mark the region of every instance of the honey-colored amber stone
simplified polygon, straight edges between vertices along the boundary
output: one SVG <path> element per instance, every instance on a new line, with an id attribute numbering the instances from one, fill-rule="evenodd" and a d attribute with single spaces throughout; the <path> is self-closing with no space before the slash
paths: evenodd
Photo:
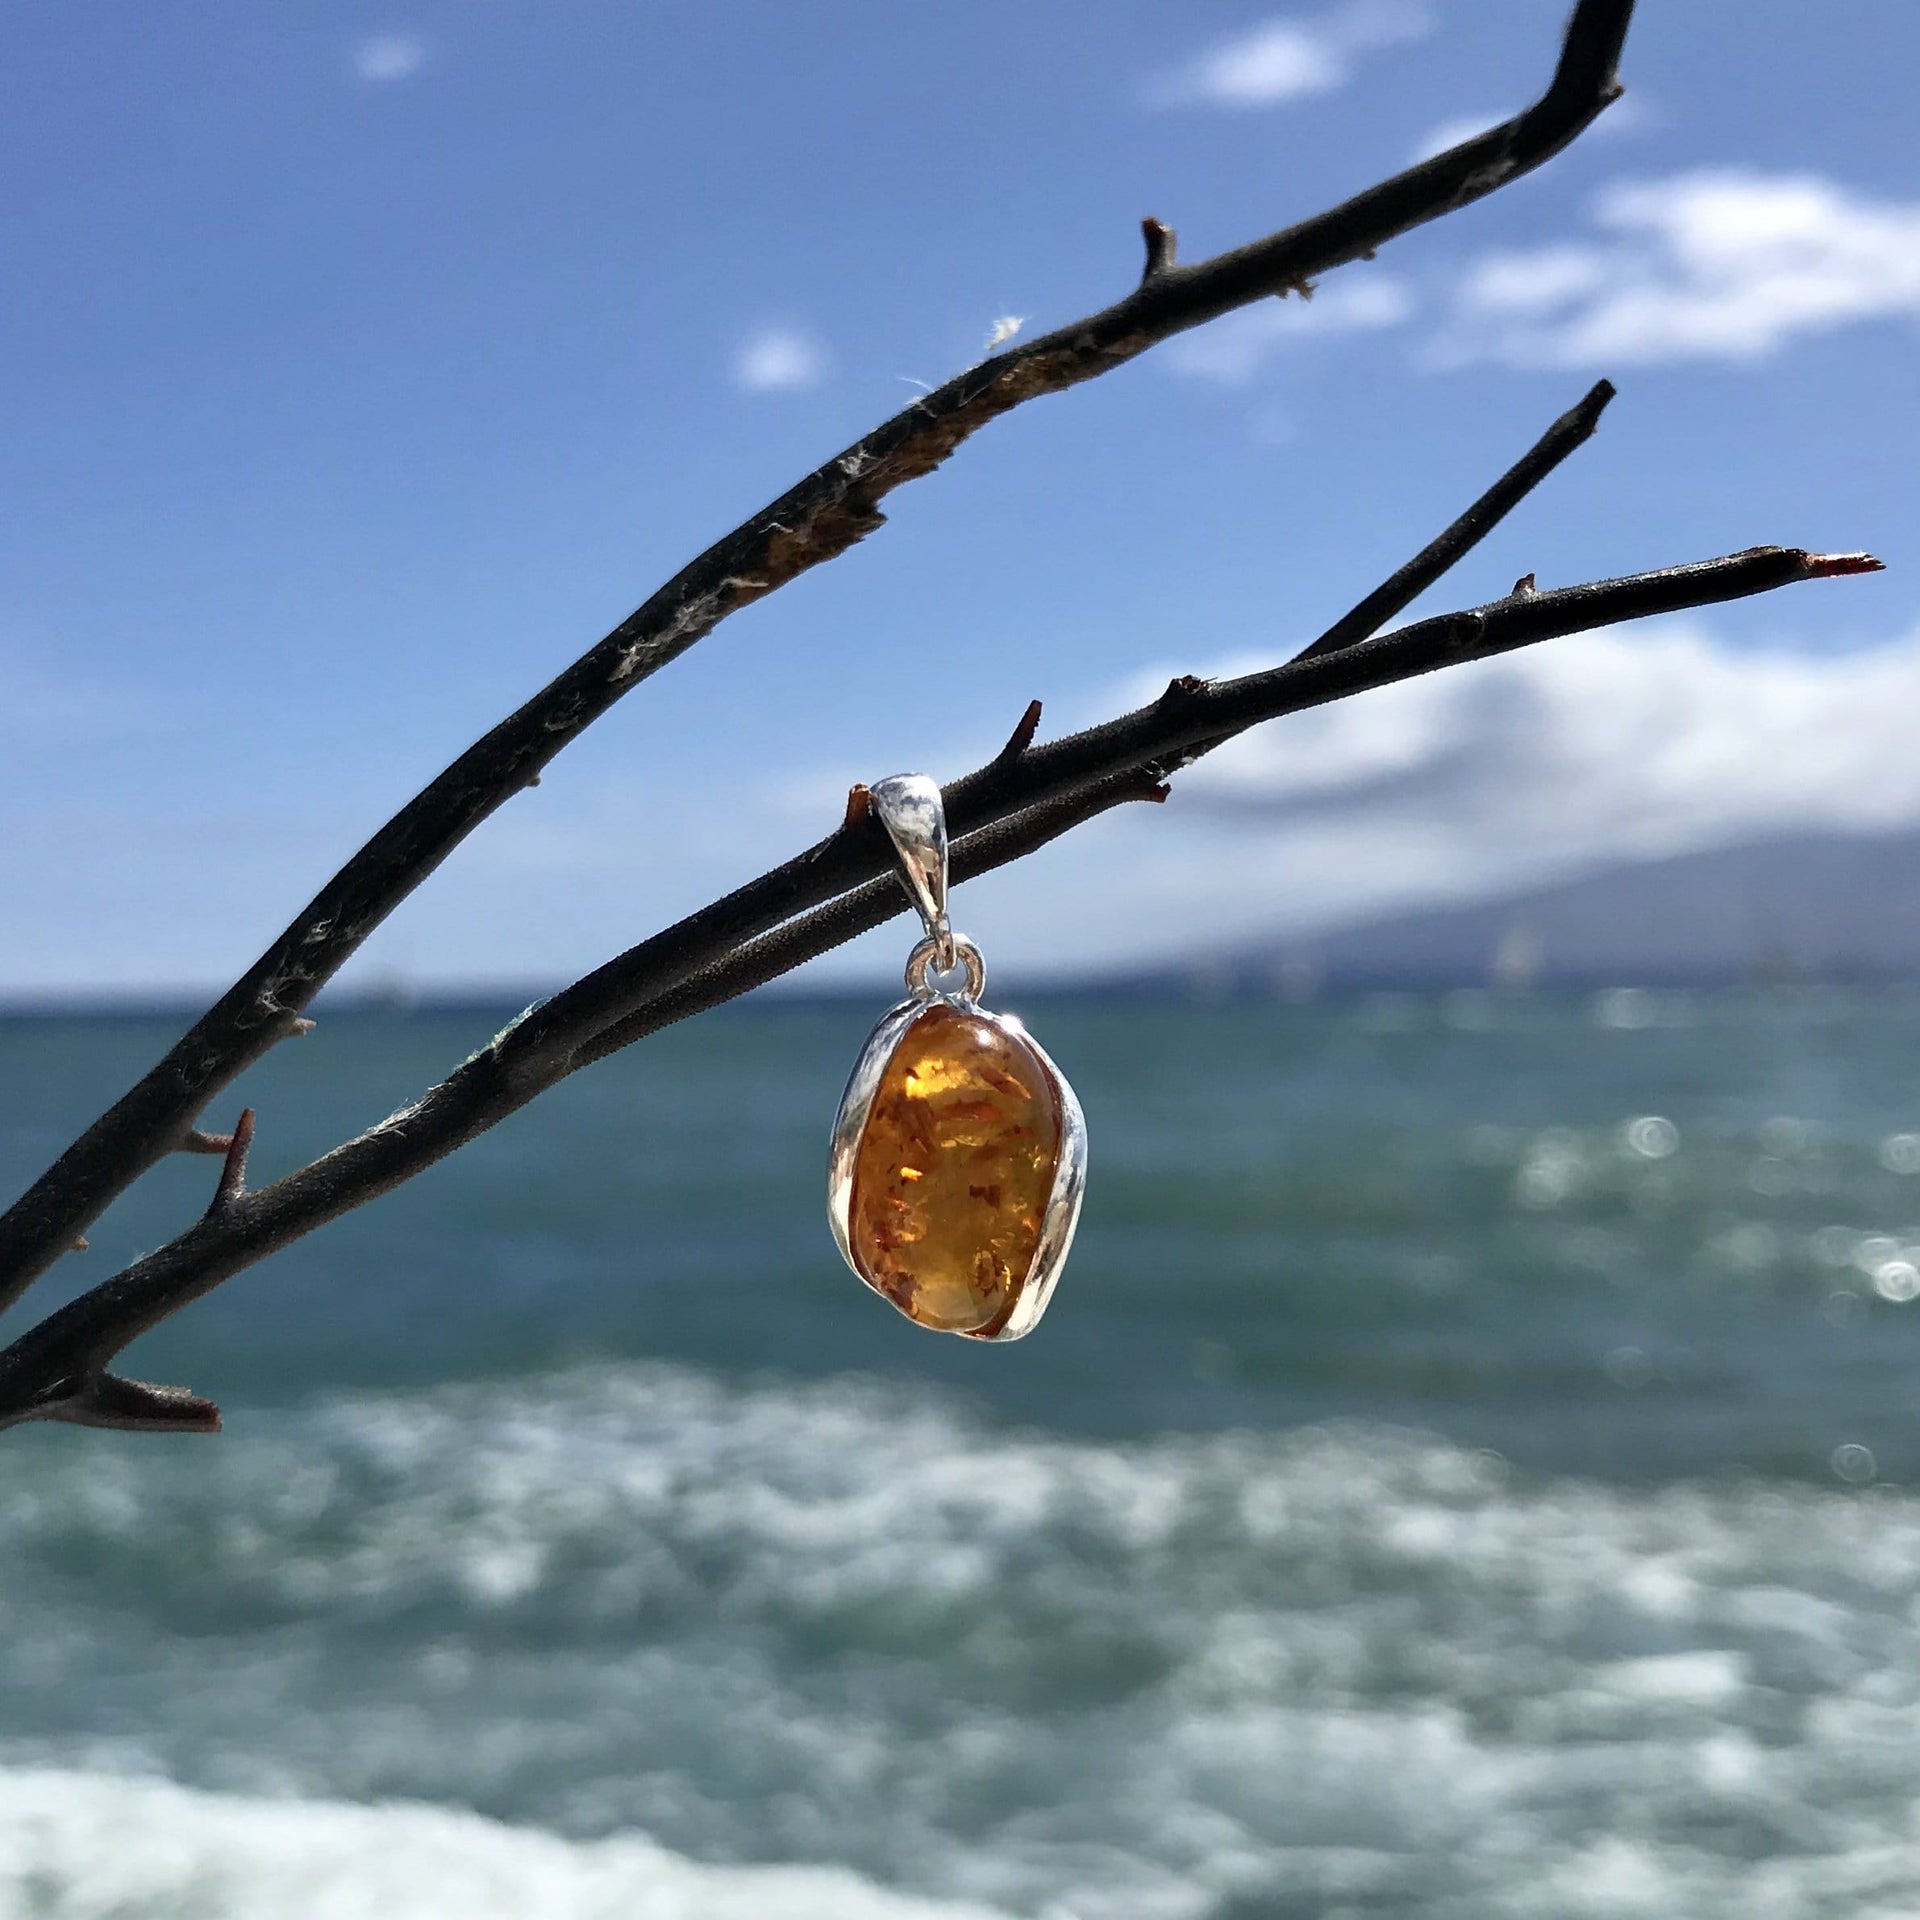
<path id="1" fill-rule="evenodd" d="M 979 1334 L 996 1332 L 1013 1308 L 1037 1251 L 1062 1139 L 1062 1114 L 1053 1079 L 1034 1049 L 1016 1033 L 942 1003 L 933 1003 L 907 1028 L 883 1071 L 855 1151 L 849 1210 L 849 1245 L 859 1272 L 919 1324 L 941 1331 Z"/>

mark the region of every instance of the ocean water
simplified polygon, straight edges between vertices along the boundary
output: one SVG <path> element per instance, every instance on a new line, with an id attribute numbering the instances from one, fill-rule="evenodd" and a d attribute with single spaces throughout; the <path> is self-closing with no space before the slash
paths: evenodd
<path id="1" fill-rule="evenodd" d="M 916 1331 L 841 1270 L 821 1215 L 823 1136 L 870 1005 L 730 1008 L 593 1070 L 419 1181 L 252 1272 L 147 1341 L 129 1365 L 220 1399 L 228 1431 L 209 1441 L 24 1429 L 0 1440 L 0 1920 L 615 1920 L 985 1920 L 1234 1920 L 1497 1916 L 1891 1920 L 1920 1904 L 1920 995 L 1802 992 L 1496 999 L 1484 995 L 1221 1007 L 1032 1001 L 1022 1009 L 1082 1093 L 1094 1154 L 1081 1240 L 1046 1323 L 1019 1346 L 982 1348 Z M 250 1076 L 263 1179 L 390 1110 L 488 1036 L 502 1014 L 338 1014 Z M 0 1021 L 0 1184 L 15 1188 L 172 1036 L 164 1021 Z M 113 1211 L 47 1297 L 103 1275 L 204 1206 L 213 1163 L 179 1157 Z"/>

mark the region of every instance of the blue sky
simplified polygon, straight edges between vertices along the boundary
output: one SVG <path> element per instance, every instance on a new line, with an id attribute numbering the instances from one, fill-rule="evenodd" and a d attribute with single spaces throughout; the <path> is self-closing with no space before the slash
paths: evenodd
<path id="1" fill-rule="evenodd" d="M 1170 220 L 1193 258 L 1297 218 L 1531 96 L 1552 66 L 1559 0 L 1349 0 L 1287 12 L 1223 3 L 735 6 L 136 4 L 13 8 L 1 23 L 5 432 L 0 438 L 0 991 L 211 986 L 235 974 L 357 842 L 469 740 L 609 627 L 696 550 L 1018 319 L 1035 332 L 1108 302 L 1137 278 L 1139 217 Z M 1920 820 L 1913 426 L 1920 285 L 1920 152 L 1910 134 L 1920 10 L 1885 0 L 1810 15 L 1784 0 L 1644 0 L 1624 68 L 1629 98 L 1548 170 L 1326 282 L 1312 307 L 1269 303 L 994 425 L 938 475 L 892 498 L 890 525 L 851 554 L 742 614 L 627 701 L 471 841 L 366 950 L 358 972 L 442 983 L 562 979 L 808 843 L 834 821 L 848 782 L 911 766 L 950 776 L 992 750 L 1034 695 L 1056 729 L 1098 717 L 1168 673 L 1281 657 L 1404 559 L 1602 373 L 1622 388 L 1599 438 L 1438 593 L 1442 605 L 1778 541 L 1878 551 L 1889 573 L 1571 643 L 1276 725 L 1194 773 L 1167 808 L 1133 810 L 964 891 L 956 912 L 996 964 L 1030 976 L 1485 891 L 1625 852 L 1662 852 L 1806 822 L 1877 826 Z M 831 962 L 829 972 L 891 970 L 906 942 L 897 926 Z"/>

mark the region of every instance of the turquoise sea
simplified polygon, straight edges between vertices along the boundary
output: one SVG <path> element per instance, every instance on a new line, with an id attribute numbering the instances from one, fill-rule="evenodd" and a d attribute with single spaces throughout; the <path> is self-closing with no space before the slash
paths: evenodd
<path id="1" fill-rule="evenodd" d="M 582 1076 L 424 1178 L 251 1272 L 138 1349 L 133 1370 L 217 1397 L 228 1429 L 210 1441 L 29 1429 L 0 1437 L 0 1920 L 705 1920 L 1019 1916 L 1025 1920 L 1886 1918 L 1920 1912 L 1920 996 L 1803 990 L 1498 998 L 1482 994 L 1211 1006 L 1031 998 L 1019 1008 L 1081 1091 L 1094 1155 L 1080 1242 L 1046 1323 L 1024 1344 L 985 1348 L 916 1331 L 841 1269 L 821 1209 L 826 1126 L 876 1002 L 756 1003 L 708 1016 Z M 258 1106 L 261 1180 L 386 1114 L 487 1038 L 511 1011 L 328 1014 L 224 1102 Z M 15 1190 L 174 1036 L 160 1018 L 0 1021 L 0 1186 Z M 198 1214 L 213 1163 L 178 1156 L 106 1218 L 46 1297 L 102 1276 Z"/>

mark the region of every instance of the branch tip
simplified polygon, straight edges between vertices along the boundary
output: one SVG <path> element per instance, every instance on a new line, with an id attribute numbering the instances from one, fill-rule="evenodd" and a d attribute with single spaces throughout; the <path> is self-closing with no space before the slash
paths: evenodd
<path id="1" fill-rule="evenodd" d="M 1589 389 L 1555 428 L 1576 433 L 1581 441 L 1590 436 L 1596 431 L 1601 416 L 1617 395 L 1617 389 L 1610 380 L 1602 379 Z"/>
<path id="2" fill-rule="evenodd" d="M 1142 277 L 1142 285 L 1171 270 L 1176 263 L 1177 235 L 1174 229 L 1152 216 L 1142 219 L 1141 226 L 1146 249 L 1146 257 Z"/>
<path id="3" fill-rule="evenodd" d="M 997 758 L 998 762 L 1003 763 L 1018 759 L 1032 743 L 1036 735 L 1042 712 L 1042 703 L 1038 698 L 1031 700 Z"/>
<path id="4" fill-rule="evenodd" d="M 1806 575 L 1811 578 L 1829 578 L 1873 573 L 1885 570 L 1885 563 L 1873 555 L 1861 552 L 1838 554 L 1803 554 Z"/>
<path id="5" fill-rule="evenodd" d="M 211 1431 L 218 1411 L 181 1390 L 93 1384 L 110 1355 L 261 1256 L 268 1230 L 281 1245 L 351 1208 L 375 1185 L 394 1185 L 480 1133 L 576 1068 L 778 975 L 899 911 L 899 894 L 876 836 L 861 833 L 826 840 L 565 989 L 488 1048 L 483 1078 L 457 1072 L 430 1095 L 409 1108 L 405 1134 L 386 1123 L 284 1179 L 277 1208 L 216 1204 L 205 1222 L 81 1295 L 0 1352 L 0 1427 L 38 1418 Z M 1719 603 L 1801 582 L 1820 569 L 1873 570 L 1870 555 L 1822 556 L 1778 545 L 1438 615 L 1344 652 L 1218 681 L 1176 680 L 1163 700 L 1034 749 L 1006 769 L 982 768 L 947 788 L 959 879 L 990 870 L 1123 801 L 1159 798 L 1168 774 L 1252 726 L 1454 664 L 1636 619 Z M 250 1109 L 237 1123 L 222 1193 L 235 1193 L 255 1118 Z"/>
<path id="6" fill-rule="evenodd" d="M 74 1425 L 134 1432 L 218 1433 L 222 1427 L 219 1406 L 183 1387 L 144 1383 L 101 1372 L 85 1380 L 73 1393 L 48 1403 L 39 1417 Z"/>
<path id="7" fill-rule="evenodd" d="M 869 817 L 871 810 L 870 788 L 863 783 L 856 783 L 850 788 L 841 828 L 843 832 Z"/>
<path id="8" fill-rule="evenodd" d="M 1359 602 L 1296 657 L 1305 660 L 1341 651 L 1368 639 L 1445 574 L 1594 433 L 1599 417 L 1616 394 L 1611 382 L 1602 379 L 1552 424 L 1534 446 L 1431 543 Z"/>
<path id="9" fill-rule="evenodd" d="M 1309 294 L 1313 277 L 1375 253 L 1396 237 L 1480 199 L 1543 163 L 1581 132 L 1618 89 L 1617 69 L 1635 0 L 1576 0 L 1546 92 L 1505 124 L 1301 222 L 1209 259 L 1175 267 L 1174 231 L 1156 219 L 1145 227 L 1150 282 L 1110 307 L 1000 355 L 989 378 L 970 366 L 804 478 L 777 503 L 715 542 L 522 708 L 474 744 L 416 796 L 327 882 L 322 898 L 355 902 L 320 938 L 303 918 L 229 992 L 270 1017 L 235 1024 L 223 999 L 0 1220 L 0 1309 L 10 1305 L 59 1255 L 77 1222 L 91 1219 L 184 1134 L 210 1098 L 279 1038 L 304 1029 L 278 995 L 287 941 L 300 949 L 300 982 L 316 991 L 436 866 L 524 780 L 529 753 L 547 759 L 633 687 L 685 651 L 735 609 L 847 550 L 883 523 L 880 502 L 898 487 L 933 472 L 970 436 L 1013 406 L 1096 377 L 1192 326 L 1285 289 Z M 1011 787 L 1048 748 L 1035 748 L 1002 774 Z"/>
<path id="10" fill-rule="evenodd" d="M 245 1192 L 246 1164 L 255 1129 L 255 1113 L 251 1107 L 243 1110 L 229 1139 L 225 1162 L 216 1192 L 208 1210 L 208 1217 L 216 1216 L 233 1206 Z"/>

